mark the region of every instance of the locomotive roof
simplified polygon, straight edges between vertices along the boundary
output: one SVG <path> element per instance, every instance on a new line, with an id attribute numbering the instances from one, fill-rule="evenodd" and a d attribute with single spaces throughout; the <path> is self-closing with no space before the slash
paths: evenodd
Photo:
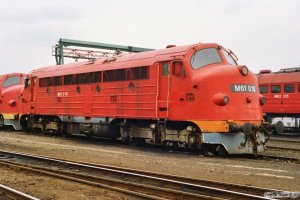
<path id="1" fill-rule="evenodd" d="M 274 73 L 258 74 L 258 78 L 259 84 L 264 84 L 281 83 L 285 83 L 300 82 L 300 72 L 276 72 Z"/>
<path id="2" fill-rule="evenodd" d="M 92 61 L 88 61 L 73 63 L 61 65 L 51 66 L 41 68 L 33 70 L 30 74 L 33 76 L 37 76 L 41 78 L 43 77 L 60 76 L 64 75 L 73 74 L 85 73 L 89 72 L 106 70 L 117 69 L 132 67 L 147 66 L 152 64 L 158 61 L 167 60 L 176 56 L 181 56 L 185 54 L 189 49 L 194 47 L 198 45 L 206 45 L 219 46 L 218 44 L 210 43 L 212 44 L 204 43 L 195 44 L 175 47 L 168 48 L 137 53 L 133 53 L 117 55 L 115 60 L 111 62 L 107 61 L 108 58 L 98 59 L 93 62 Z"/>

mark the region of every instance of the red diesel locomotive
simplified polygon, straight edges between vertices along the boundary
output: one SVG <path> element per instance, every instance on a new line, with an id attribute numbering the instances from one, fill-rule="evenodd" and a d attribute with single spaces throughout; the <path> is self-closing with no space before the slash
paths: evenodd
<path id="1" fill-rule="evenodd" d="M 21 130 L 22 128 L 19 123 L 19 114 L 21 111 L 21 105 L 22 107 L 21 100 L 20 102 L 22 92 L 24 88 L 24 80 L 25 74 L 19 73 L 12 73 L 10 74 L 1 75 L 0 78 L 0 126 L 13 126 L 13 128 L 17 130 Z"/>
<path id="2" fill-rule="evenodd" d="M 144 142 L 153 144 L 176 145 L 199 148 L 207 147 L 220 152 L 225 150 L 230 154 L 250 153 L 251 154 L 263 151 L 266 140 L 262 125 L 263 120 L 261 106 L 265 101 L 264 97 L 259 94 L 257 78 L 246 66 L 237 65 L 235 55 L 218 44 L 198 44 L 177 47 L 172 45 L 165 49 L 136 53 L 118 55 L 98 60 L 47 67 L 34 70 L 26 76 L 24 91 L 21 98 L 22 108 L 20 123 L 23 129 L 37 129 L 65 134 L 84 134 L 116 139 L 120 138 L 126 142 Z"/>
<path id="3" fill-rule="evenodd" d="M 300 68 L 288 68 L 286 69 L 282 69 L 278 72 L 271 72 L 271 70 L 262 70 L 258 75 L 259 85 L 260 89 L 260 93 L 264 95 L 267 99 L 267 103 L 263 108 L 264 116 L 266 121 L 276 125 L 275 134 L 282 133 L 284 129 L 300 130 Z"/>

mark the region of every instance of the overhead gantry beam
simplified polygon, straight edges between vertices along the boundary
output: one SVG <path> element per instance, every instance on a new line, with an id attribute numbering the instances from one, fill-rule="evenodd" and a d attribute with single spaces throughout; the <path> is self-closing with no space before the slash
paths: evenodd
<path id="1" fill-rule="evenodd" d="M 58 65 L 64 64 L 64 57 L 70 57 L 64 55 L 64 47 L 74 46 L 79 47 L 108 50 L 113 50 L 127 52 L 141 52 L 154 50 L 155 49 L 144 48 L 131 46 L 117 45 L 113 44 L 101 43 L 85 41 L 68 39 L 61 38 L 56 46 L 53 47 L 53 56 L 55 56 L 57 66 Z M 90 59 L 94 59 L 90 57 L 74 56 L 71 58 Z M 77 49 L 73 49 L 77 51 L 79 51 Z"/>

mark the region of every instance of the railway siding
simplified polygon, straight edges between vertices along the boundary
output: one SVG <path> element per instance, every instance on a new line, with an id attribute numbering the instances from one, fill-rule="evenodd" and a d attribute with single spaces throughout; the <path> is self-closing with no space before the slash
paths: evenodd
<path id="1" fill-rule="evenodd" d="M 75 137 L 68 139 L 46 135 L 36 135 L 19 132 L 0 132 L 0 144 L 2 149 L 26 152 L 32 154 L 38 154 L 49 157 L 54 157 L 62 159 L 70 159 L 78 161 L 84 164 L 89 163 L 95 163 L 114 166 L 132 168 L 139 170 L 162 174 L 170 174 L 198 179 L 207 179 L 216 182 L 226 182 L 235 185 L 247 185 L 266 188 L 275 188 L 280 190 L 295 191 L 299 191 L 299 174 L 296 172 L 299 167 L 296 160 L 291 162 L 285 158 L 278 159 L 278 155 L 274 157 L 259 156 L 257 159 L 252 156 L 222 157 L 198 155 L 190 152 L 181 152 L 174 149 L 163 149 L 134 147 L 102 140 L 95 140 L 79 137 Z M 53 191 L 55 191 L 63 196 L 64 194 L 60 192 L 54 187 L 48 192 L 53 195 Z M 22 184 L 22 181 L 12 181 L 13 184 Z M 40 185 L 40 181 L 34 181 L 28 181 Z M 93 191 L 91 188 L 83 191 Z M 277 153 L 277 151 L 273 150 L 271 152 Z M 29 188 L 35 186 L 30 184 Z M 12 173 L 17 175 L 17 171 Z M 61 185 L 59 188 L 66 187 Z M 294 155 L 286 154 L 292 157 Z M 43 178 L 45 181 L 49 178 Z"/>

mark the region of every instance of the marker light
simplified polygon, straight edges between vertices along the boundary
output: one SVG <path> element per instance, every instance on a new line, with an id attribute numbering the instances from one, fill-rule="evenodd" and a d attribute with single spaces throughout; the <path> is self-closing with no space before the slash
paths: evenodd
<path id="1" fill-rule="evenodd" d="M 263 106 L 266 102 L 266 98 L 264 96 L 260 95 L 260 105 Z"/>
<path id="2" fill-rule="evenodd" d="M 246 97 L 246 99 L 247 103 L 251 103 L 252 102 L 252 98 L 250 96 Z"/>
<path id="3" fill-rule="evenodd" d="M 15 104 L 17 104 L 15 100 L 10 100 L 8 103 L 9 105 L 13 107 L 17 105 Z"/>

